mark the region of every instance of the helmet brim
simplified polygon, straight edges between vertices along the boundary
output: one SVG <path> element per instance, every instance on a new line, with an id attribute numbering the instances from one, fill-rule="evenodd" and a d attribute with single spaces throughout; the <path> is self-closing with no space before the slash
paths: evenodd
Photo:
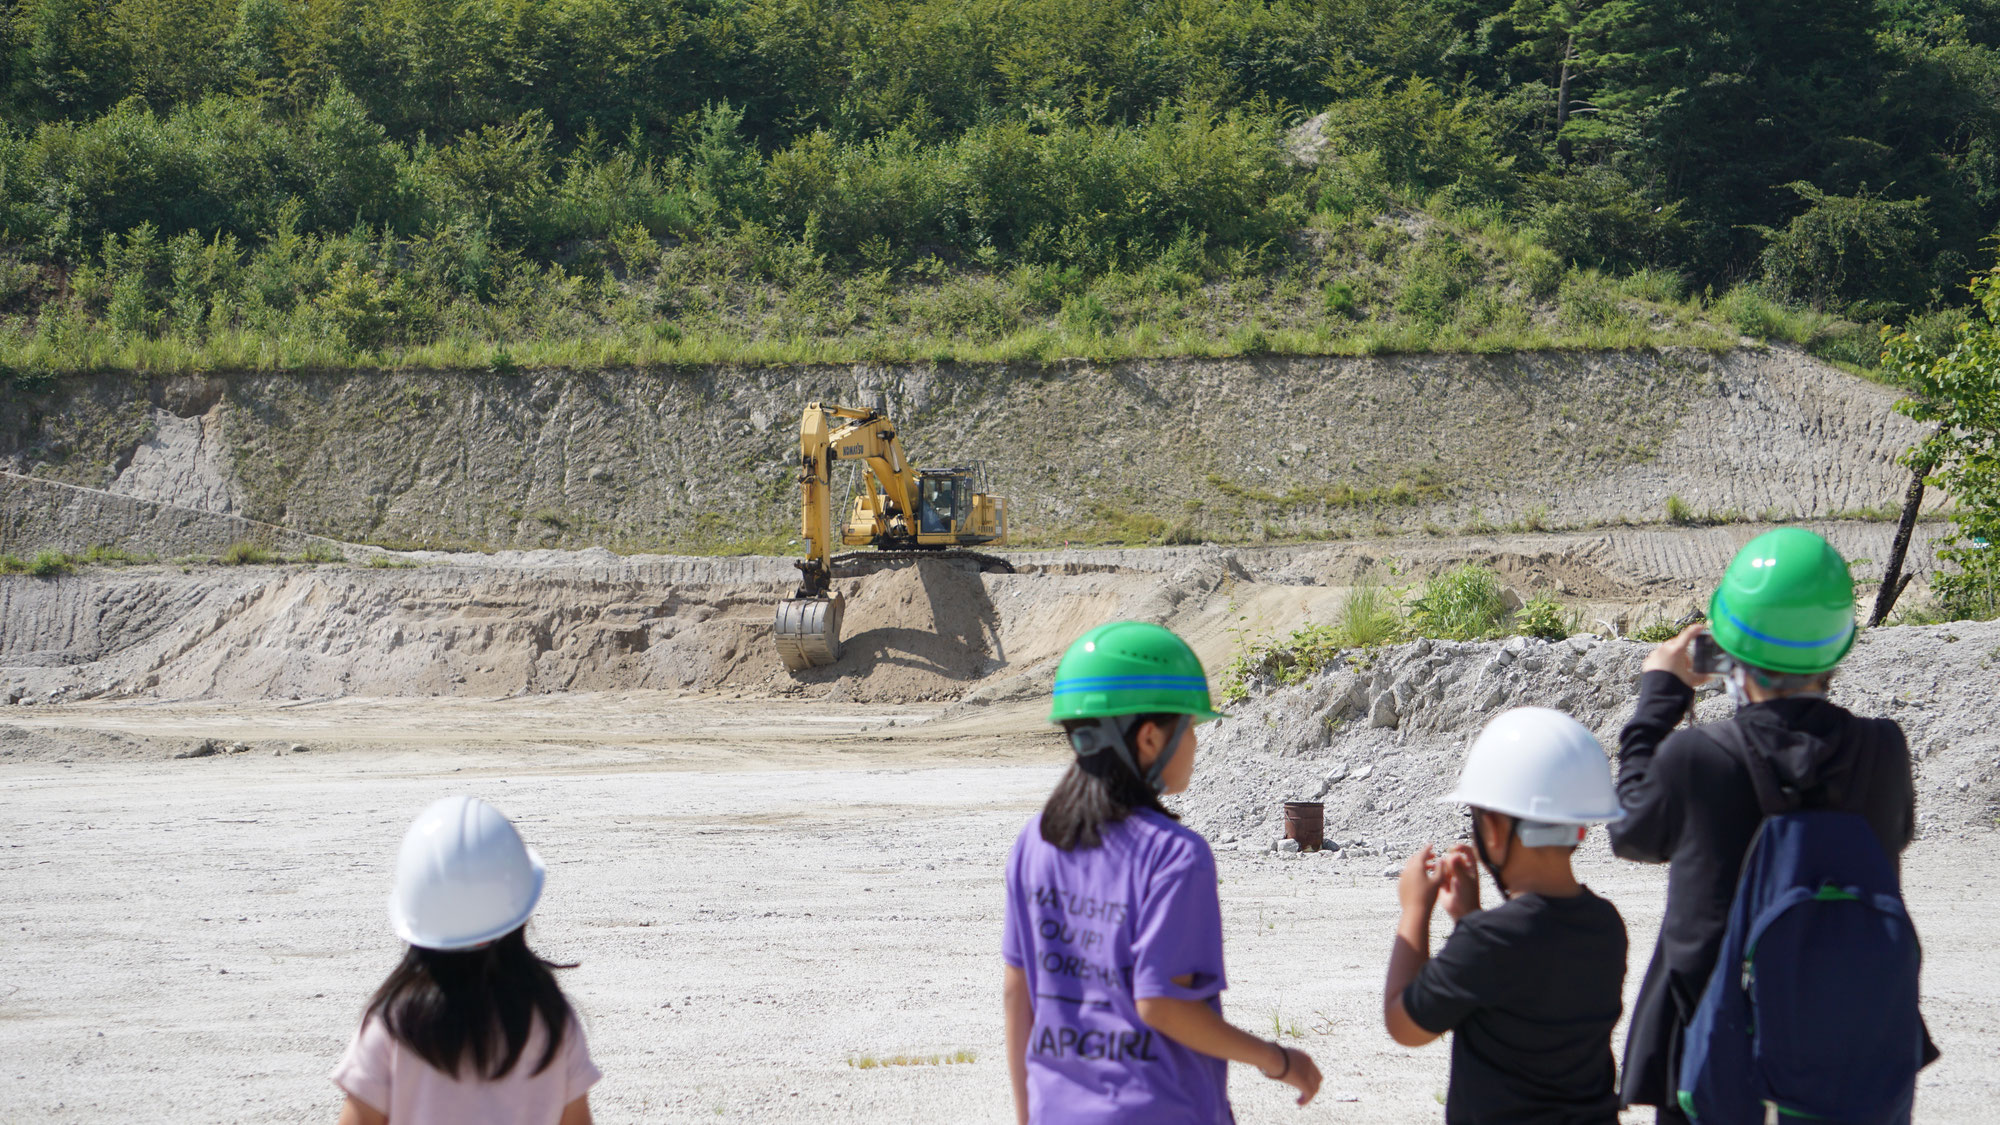
<path id="1" fill-rule="evenodd" d="M 1450 793 L 1437 799 L 1437 803 L 1485 810 L 1525 820 L 1548 824 L 1575 825 L 1610 824 L 1623 820 L 1627 814 L 1623 807 L 1614 807 L 1604 814 L 1572 815 L 1551 815 L 1545 812 L 1533 813 L 1513 807 L 1499 807 L 1489 800 L 1478 802 L 1469 799 L 1455 789 Z"/>

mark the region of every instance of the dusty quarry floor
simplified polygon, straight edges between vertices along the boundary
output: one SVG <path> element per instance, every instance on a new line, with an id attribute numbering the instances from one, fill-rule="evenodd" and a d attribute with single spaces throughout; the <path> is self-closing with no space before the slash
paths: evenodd
<path id="1" fill-rule="evenodd" d="M 1022 820 L 1040 803 L 1062 757 L 1028 705 L 917 727 L 935 709 L 684 697 L 648 693 L 529 698 L 202 704 L 98 703 L 15 710 L 8 722 L 60 739 L 85 731 L 74 759 L 0 760 L 0 1122 L 332 1122 L 340 1097 L 325 1077 L 398 948 L 382 917 L 394 850 L 405 824 L 430 799 L 459 790 L 489 798 L 512 815 L 549 864 L 548 888 L 531 937 L 545 955 L 581 963 L 564 977 L 606 1078 L 592 1095 L 599 1121 L 1011 1122 L 998 1001 L 1001 861 Z M 1225 1010 L 1240 1024 L 1309 1049 L 1327 1078 L 1320 1101 L 1301 1112 L 1244 1067 L 1231 1076 L 1240 1121 L 1415 1123 L 1439 1119 L 1448 1048 L 1398 1049 L 1379 1030 L 1379 985 L 1395 907 L 1385 859 L 1284 858 L 1246 850 L 1219 852 L 1231 980 Z M 1990 887 L 1994 834 L 1989 828 L 1920 839 L 1905 860 L 1906 893 L 1926 943 L 1926 1016 L 1945 1057 L 1923 1075 L 1918 1122 L 1990 1122 L 2000 1095 L 2000 974 L 1991 963 L 2000 899 Z M 1628 994 L 1645 966 L 1664 891 L 1660 872 L 1613 861 L 1598 846 L 1581 859 L 1589 883 L 1621 907 L 1633 937 Z M 106 731 L 134 737 L 242 739 L 251 751 L 185 760 L 102 755 Z M 943 1057 L 961 1052 L 975 1061 L 931 1066 L 861 1066 L 891 1056 Z"/>

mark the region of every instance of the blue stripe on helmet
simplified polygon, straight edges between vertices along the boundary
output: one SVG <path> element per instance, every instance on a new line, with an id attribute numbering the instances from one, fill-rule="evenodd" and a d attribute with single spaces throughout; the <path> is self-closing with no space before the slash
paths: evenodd
<path id="1" fill-rule="evenodd" d="M 1852 620 L 1841 632 L 1821 640 L 1809 641 L 1797 641 L 1780 638 L 1763 633 L 1751 627 L 1732 612 L 1718 591 L 1714 605 L 1732 625 L 1754 639 L 1780 647 L 1796 649 L 1814 649 L 1845 642 L 1855 631 L 1856 626 Z"/>
<path id="2" fill-rule="evenodd" d="M 1150 689 L 1207 691 L 1207 681 L 1201 677 L 1144 676 L 1117 676 L 1112 677 L 1070 678 L 1056 681 L 1053 690 L 1055 694 L 1074 692 Z"/>

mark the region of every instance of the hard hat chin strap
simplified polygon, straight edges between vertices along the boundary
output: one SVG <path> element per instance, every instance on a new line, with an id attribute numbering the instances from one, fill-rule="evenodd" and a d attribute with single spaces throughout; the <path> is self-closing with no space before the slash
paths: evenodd
<path id="1" fill-rule="evenodd" d="M 1484 838 L 1483 821 L 1484 811 L 1476 808 L 1472 810 L 1473 830 L 1472 834 L 1476 850 L 1482 864 L 1492 878 L 1504 901 L 1512 897 L 1501 874 L 1501 864 L 1505 862 L 1496 863 L 1490 855 Z M 1516 821 L 1516 817 L 1507 817 L 1508 827 L 1506 834 L 1510 856 Z"/>
<path id="2" fill-rule="evenodd" d="M 1107 751 L 1156 796 L 1163 792 L 1164 784 L 1161 780 L 1164 770 L 1176 753 L 1179 743 L 1192 722 L 1192 716 L 1180 715 L 1169 733 L 1168 740 L 1149 767 L 1141 767 L 1130 737 L 1138 725 L 1138 716 L 1106 716 L 1075 728 L 1068 734 L 1072 749 L 1080 759 L 1088 759 Z"/>

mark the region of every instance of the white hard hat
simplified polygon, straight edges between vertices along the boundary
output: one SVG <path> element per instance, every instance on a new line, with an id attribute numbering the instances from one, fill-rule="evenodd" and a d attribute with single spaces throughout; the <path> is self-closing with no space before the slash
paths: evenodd
<path id="1" fill-rule="evenodd" d="M 545 866 L 502 813 L 484 801 L 465 796 L 450 796 L 432 803 L 411 825 L 400 850 L 388 910 L 395 933 L 410 945 L 439 950 L 464 950 L 496 940 L 524 924 L 537 904 L 545 879 Z"/>
<path id="2" fill-rule="evenodd" d="M 1458 784 L 1441 802 L 1475 807 L 1542 824 L 1572 826 L 1621 820 L 1625 814 L 1616 795 L 1604 749 L 1590 731 L 1569 715 L 1549 708 L 1523 707 L 1503 712 L 1488 723 L 1469 749 Z"/>

